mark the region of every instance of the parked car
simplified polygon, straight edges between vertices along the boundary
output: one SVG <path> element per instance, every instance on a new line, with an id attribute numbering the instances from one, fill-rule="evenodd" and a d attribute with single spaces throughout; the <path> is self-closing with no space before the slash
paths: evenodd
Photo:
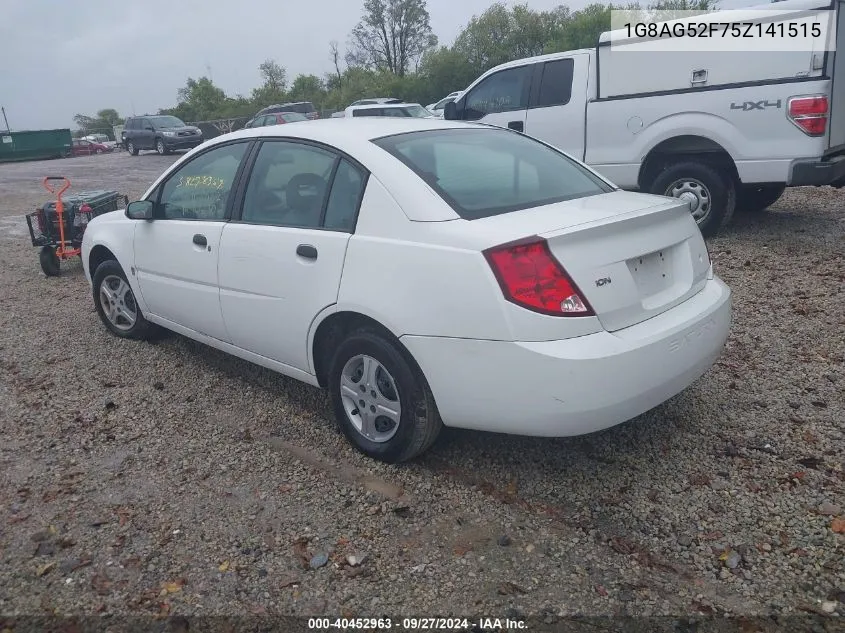
<path id="1" fill-rule="evenodd" d="M 83 236 L 82 261 L 97 312 L 106 328 L 119 338 L 146 339 L 160 326 L 328 391 L 337 422 L 350 441 L 365 454 L 389 462 L 408 460 L 431 446 L 442 425 L 534 436 L 573 436 L 611 427 L 651 409 L 686 388 L 712 366 L 724 347 L 731 319 L 731 291 L 714 273 L 704 241 L 684 200 L 622 191 L 580 162 L 528 136 L 494 126 L 411 118 L 331 121 L 241 130 L 215 138 L 175 162 L 127 210 L 93 218 Z"/>
<path id="2" fill-rule="evenodd" d="M 350 106 L 345 109 L 344 117 L 368 117 L 429 118 L 435 116 L 419 104 L 399 102 L 395 104 L 371 105 Z"/>
<path id="3" fill-rule="evenodd" d="M 251 128 L 289 123 L 309 120 L 306 115 L 295 112 L 278 112 L 278 113 L 258 115 L 245 124 L 243 128 Z"/>
<path id="4" fill-rule="evenodd" d="M 191 149 L 203 143 L 204 139 L 202 131 L 198 127 L 185 124 L 182 120 L 174 116 L 166 115 L 145 115 L 147 116 L 129 117 L 126 121 L 122 135 L 124 147 L 133 155 L 138 155 L 140 150 L 154 149 L 161 155 L 166 155 L 176 150 Z"/>
<path id="5" fill-rule="evenodd" d="M 78 156 L 100 154 L 112 152 L 114 148 L 100 143 L 96 143 L 85 139 L 74 139 L 72 143 L 71 156 Z"/>
<path id="6" fill-rule="evenodd" d="M 272 105 L 264 108 L 257 113 L 254 118 L 256 118 L 262 115 L 285 112 L 293 112 L 305 115 L 309 120 L 320 119 L 319 113 L 311 102 L 296 102 L 290 103 Z"/>
<path id="7" fill-rule="evenodd" d="M 368 105 L 383 104 L 388 104 L 403 103 L 403 99 L 382 97 L 380 98 L 367 98 L 358 100 L 350 104 L 350 106 Z"/>
<path id="8" fill-rule="evenodd" d="M 83 141 L 84 140 L 90 141 L 104 146 L 109 147 L 113 150 L 116 147 L 117 143 L 111 140 L 107 135 L 103 134 L 93 134 L 82 137 Z"/>
<path id="9" fill-rule="evenodd" d="M 602 34 L 597 47 L 513 61 L 485 72 L 453 103 L 446 106 L 445 117 L 509 127 L 556 146 L 588 164 L 625 189 L 645 191 L 686 199 L 704 235 L 712 235 L 731 218 L 734 208 L 758 212 L 775 202 L 787 186 L 845 185 L 845 100 L 834 95 L 833 82 L 845 81 L 845 64 L 834 55 L 820 54 L 803 45 L 777 51 L 734 48 L 677 52 L 676 38 L 635 40 L 621 30 Z M 715 27 L 740 23 L 782 33 L 796 28 L 790 21 L 801 11 L 819 10 L 812 20 L 832 20 L 841 5 L 830 11 L 828 0 L 788 0 L 772 4 L 728 10 L 674 21 L 676 28 L 690 21 Z"/>
<path id="10" fill-rule="evenodd" d="M 425 108 L 439 118 L 443 118 L 443 112 L 446 104 L 455 100 L 461 93 L 461 91 L 457 91 L 451 93 L 436 103 L 430 104 Z"/>

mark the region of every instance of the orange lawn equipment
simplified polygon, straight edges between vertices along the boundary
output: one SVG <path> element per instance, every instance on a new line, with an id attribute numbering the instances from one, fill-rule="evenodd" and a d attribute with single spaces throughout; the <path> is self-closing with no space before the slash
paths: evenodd
<path id="1" fill-rule="evenodd" d="M 81 255 L 82 236 L 89 221 L 102 213 L 117 210 L 119 198 L 128 204 L 128 197 L 113 191 L 99 191 L 83 192 L 64 199 L 63 195 L 71 186 L 70 180 L 64 176 L 46 176 L 42 182 L 44 187 L 56 199 L 38 208 L 34 213 L 27 214 L 26 218 L 33 246 L 40 247 L 39 259 L 43 272 L 48 276 L 56 276 L 60 274 L 61 262 Z M 56 181 L 63 183 L 57 189 L 50 183 Z"/>

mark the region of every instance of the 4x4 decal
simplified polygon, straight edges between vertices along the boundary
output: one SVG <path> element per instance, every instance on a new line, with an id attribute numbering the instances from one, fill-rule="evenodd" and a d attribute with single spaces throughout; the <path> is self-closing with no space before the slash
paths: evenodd
<path id="1" fill-rule="evenodd" d="M 759 101 L 747 101 L 741 104 L 731 103 L 730 108 L 732 110 L 750 111 L 757 110 L 764 110 L 768 108 L 773 108 L 780 109 L 782 104 L 781 100 L 774 101 L 774 102 L 766 100 L 761 100 Z"/>

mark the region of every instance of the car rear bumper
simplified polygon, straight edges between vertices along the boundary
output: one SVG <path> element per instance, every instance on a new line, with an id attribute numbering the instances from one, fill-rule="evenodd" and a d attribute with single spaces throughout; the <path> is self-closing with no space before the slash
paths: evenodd
<path id="1" fill-rule="evenodd" d="M 790 186 L 821 186 L 841 183 L 845 178 L 845 156 L 836 156 L 826 159 L 803 159 L 794 161 L 791 166 L 787 183 Z"/>
<path id="2" fill-rule="evenodd" d="M 429 383 L 444 424 L 448 426 L 521 435 L 556 437 L 586 434 L 619 424 L 658 406 L 690 385 L 707 371 L 721 354 L 729 332 L 732 306 L 730 289 L 716 276 L 699 293 L 677 307 L 641 323 L 613 333 L 603 332 L 565 340 L 534 342 L 507 342 L 404 335 L 401 339 L 421 367 Z"/>

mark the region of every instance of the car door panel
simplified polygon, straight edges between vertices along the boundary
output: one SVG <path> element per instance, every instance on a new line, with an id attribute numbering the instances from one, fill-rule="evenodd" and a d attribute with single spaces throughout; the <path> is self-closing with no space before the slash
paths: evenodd
<path id="1" fill-rule="evenodd" d="M 262 144 L 243 196 L 239 221 L 231 221 L 223 230 L 219 268 L 220 299 L 223 318 L 234 345 L 299 370 L 311 372 L 307 339 L 312 322 L 319 313 L 337 301 L 346 250 L 365 181 L 362 173 L 329 149 L 290 141 L 267 141 Z M 316 197 L 309 203 L 311 193 Z"/>
<path id="2" fill-rule="evenodd" d="M 136 275 L 145 303 L 152 314 L 216 339 L 228 341 L 220 310 L 217 271 L 217 261 L 224 222 L 200 222 L 189 220 L 167 220 L 141 223 L 136 229 L 134 238 Z M 204 236 L 205 246 L 195 243 L 194 236 Z"/>
<path id="3" fill-rule="evenodd" d="M 154 315 L 213 338 L 225 341 L 229 340 L 220 309 L 218 278 L 218 261 L 222 231 L 226 221 L 231 195 L 250 141 L 243 141 L 214 147 L 198 155 L 175 171 L 155 192 L 155 219 L 138 223 L 134 236 L 134 261 L 139 287 L 148 311 Z"/>
<path id="4" fill-rule="evenodd" d="M 223 231 L 220 260 L 220 303 L 225 323 L 233 345 L 304 371 L 310 371 L 307 341 L 310 326 L 315 316 L 326 307 L 336 303 L 349 234 L 322 230 L 228 223 Z M 316 258 L 310 258 L 310 252 L 316 251 Z"/>

